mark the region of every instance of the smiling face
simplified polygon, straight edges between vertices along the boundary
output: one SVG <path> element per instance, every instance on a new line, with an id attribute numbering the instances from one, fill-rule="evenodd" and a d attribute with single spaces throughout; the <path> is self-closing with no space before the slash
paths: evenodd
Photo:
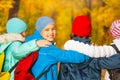
<path id="1" fill-rule="evenodd" d="M 54 41 L 56 35 L 56 31 L 55 26 L 54 24 L 49 24 L 42 30 L 41 35 L 44 39 L 50 41 L 50 42 Z"/>

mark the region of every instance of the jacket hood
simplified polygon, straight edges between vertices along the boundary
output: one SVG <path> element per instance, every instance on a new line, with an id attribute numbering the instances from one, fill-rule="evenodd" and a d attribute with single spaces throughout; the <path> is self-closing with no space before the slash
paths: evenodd
<path id="1" fill-rule="evenodd" d="M 8 33 L 10 34 L 5 33 L 5 34 L 0 35 L 0 53 L 1 53 L 14 41 L 19 41 L 24 42 L 25 40 L 25 39 L 21 34 L 13 33 Z"/>
<path id="2" fill-rule="evenodd" d="M 5 43 L 15 41 L 20 41 L 24 42 L 25 40 L 25 39 L 21 34 L 15 33 L 7 33 L 0 35 L 0 44 L 3 43 Z"/>

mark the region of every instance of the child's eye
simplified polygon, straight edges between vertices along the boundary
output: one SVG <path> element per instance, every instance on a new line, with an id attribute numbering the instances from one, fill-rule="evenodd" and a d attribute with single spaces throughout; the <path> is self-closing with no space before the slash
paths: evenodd
<path id="1" fill-rule="evenodd" d="M 52 30 L 56 30 L 56 28 L 52 28 Z"/>
<path id="2" fill-rule="evenodd" d="M 49 31 L 49 29 L 45 29 L 45 31 Z"/>

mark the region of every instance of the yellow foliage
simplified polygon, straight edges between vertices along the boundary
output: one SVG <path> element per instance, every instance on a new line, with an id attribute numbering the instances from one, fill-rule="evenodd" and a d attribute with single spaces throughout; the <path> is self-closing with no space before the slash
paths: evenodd
<path id="1" fill-rule="evenodd" d="M 20 0 L 20 6 L 18 14 L 18 17 L 22 18 L 28 25 L 28 35 L 32 34 L 35 28 L 35 23 L 38 18 L 38 17 L 43 16 L 47 16 L 51 17 L 55 20 L 57 29 L 57 35 L 55 41 L 57 42 L 57 46 L 60 47 L 63 45 L 66 40 L 70 39 L 69 35 L 71 34 L 71 25 L 74 18 L 79 15 L 86 14 L 90 14 L 92 22 L 92 26 L 93 30 L 91 38 L 92 42 L 96 42 L 100 44 L 105 44 L 110 43 L 111 39 L 112 39 L 110 35 L 109 34 L 109 28 L 112 22 L 113 21 L 120 18 L 120 14 L 119 16 L 120 10 L 120 6 L 119 8 L 120 3 L 119 2 L 120 0 L 90 0 L 93 2 L 89 3 L 90 2 L 89 0 L 52 0 Z M 11 8 L 13 8 L 12 3 L 14 3 L 14 1 L 12 0 L 0 0 L 0 28 L 2 31 L 0 29 L 0 34 L 3 31 L 5 30 L 5 25 L 8 18 L 9 10 Z M 102 1 L 103 1 L 107 4 L 104 6 L 102 6 Z M 88 7 L 90 6 L 92 7 L 91 9 Z M 102 40 L 105 39 L 107 40 Z M 87 5 L 89 4 L 89 6 Z M 88 2 L 85 2 L 86 1 Z"/>
<path id="2" fill-rule="evenodd" d="M 12 3 L 14 3 L 14 1 L 12 0 L 0 0 L 0 34 L 5 32 L 5 25 L 7 21 L 9 12 L 10 7 L 11 8 L 13 8 Z"/>
<path id="3" fill-rule="evenodd" d="M 57 27 L 57 31 L 56 42 L 58 47 L 59 47 L 63 46 L 61 45 L 65 43 L 64 42 L 70 38 L 69 36 L 71 33 L 71 24 L 72 20 L 71 16 L 72 18 L 71 11 L 69 8 L 65 8 L 67 9 L 62 10 L 62 14 L 61 11 L 58 15 L 57 13 L 57 16 L 60 16 L 56 18 L 56 23 L 57 21 L 56 25 Z M 59 40 L 61 40 L 60 43 L 59 45 Z M 66 37 L 66 38 L 65 39 L 65 37 Z"/>
<path id="4" fill-rule="evenodd" d="M 12 8 L 13 6 L 12 7 L 13 0 L 6 0 L 8 1 L 4 0 L 0 0 L 0 6 L 1 10 L 3 8 Z"/>

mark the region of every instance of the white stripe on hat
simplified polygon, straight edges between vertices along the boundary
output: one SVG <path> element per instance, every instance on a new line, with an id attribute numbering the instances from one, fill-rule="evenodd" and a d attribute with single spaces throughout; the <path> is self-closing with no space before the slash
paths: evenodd
<path id="1" fill-rule="evenodd" d="M 120 38 L 120 20 L 115 20 L 112 24 L 110 28 L 110 31 L 111 35 L 115 38 Z"/>

